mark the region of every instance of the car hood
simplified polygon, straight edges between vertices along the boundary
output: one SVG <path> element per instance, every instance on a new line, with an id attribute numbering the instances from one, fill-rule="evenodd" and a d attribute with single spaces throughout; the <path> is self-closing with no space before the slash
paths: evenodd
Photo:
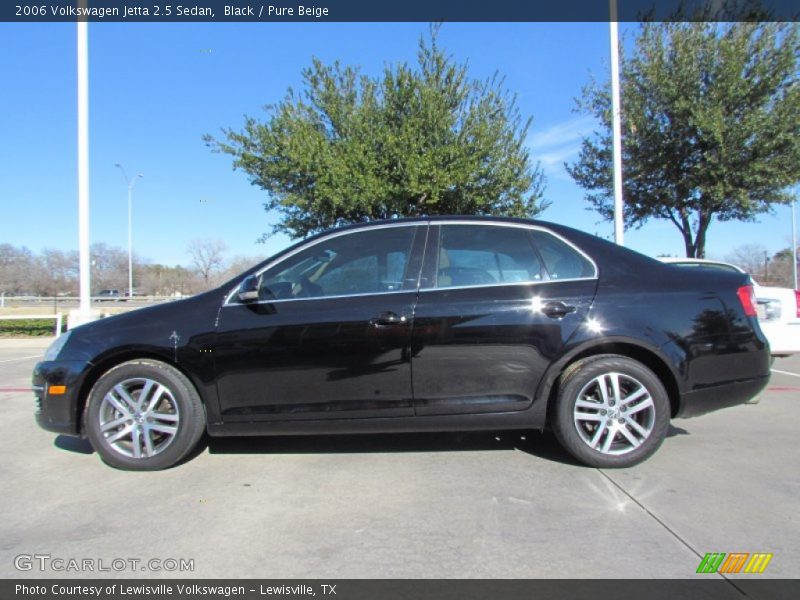
<path id="1" fill-rule="evenodd" d="M 70 330 L 70 337 L 59 355 L 59 360 L 78 360 L 95 362 L 101 359 L 107 352 L 125 350 L 159 354 L 172 349 L 176 351 L 183 347 L 195 337 L 213 333 L 219 309 L 225 299 L 225 290 L 217 289 L 192 297 L 134 310 L 88 323 Z"/>

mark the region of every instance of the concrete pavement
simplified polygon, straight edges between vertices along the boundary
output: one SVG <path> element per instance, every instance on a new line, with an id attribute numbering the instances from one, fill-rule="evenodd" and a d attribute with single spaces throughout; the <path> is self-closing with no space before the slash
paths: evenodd
<path id="1" fill-rule="evenodd" d="M 85 573 L 16 571 L 13 560 L 22 553 L 81 559 L 193 559 L 192 572 L 128 571 L 100 573 L 104 576 L 280 577 L 361 578 L 401 577 L 496 578 L 567 577 L 624 578 L 648 577 L 691 578 L 705 552 L 770 552 L 775 554 L 763 577 L 796 577 L 800 543 L 797 509 L 800 495 L 800 357 L 775 361 L 773 379 L 759 404 L 739 406 L 691 420 L 676 420 L 660 452 L 643 464 L 628 470 L 598 470 L 575 465 L 550 435 L 509 433 L 445 434 L 295 438 L 215 439 L 188 463 L 157 474 L 121 472 L 105 466 L 86 443 L 42 431 L 34 424 L 32 394 L 14 390 L 29 385 L 31 369 L 47 342 L 0 340 L 0 477 L 5 492 L 0 495 L 0 575 L 4 577 L 92 576 Z"/>

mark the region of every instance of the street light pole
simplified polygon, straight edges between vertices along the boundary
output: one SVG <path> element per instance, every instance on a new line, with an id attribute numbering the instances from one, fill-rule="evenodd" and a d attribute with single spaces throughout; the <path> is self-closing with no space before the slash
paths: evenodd
<path id="1" fill-rule="evenodd" d="M 610 22 L 611 84 L 612 107 L 613 159 L 614 206 L 614 234 L 615 242 L 619 245 L 624 245 L 624 212 L 622 168 L 621 118 L 619 76 L 619 53 L 617 0 L 609 0 Z"/>
<path id="2" fill-rule="evenodd" d="M 129 179 L 125 170 L 121 163 L 116 163 L 115 166 L 121 170 L 127 186 L 128 194 L 128 297 L 133 298 L 132 252 L 132 197 L 133 189 L 138 179 L 142 178 L 144 174 L 138 173 L 133 179 Z"/>
<path id="3" fill-rule="evenodd" d="M 88 60 L 88 21 L 77 21 L 77 102 L 78 204 L 79 271 L 79 290 L 80 300 L 77 323 L 85 323 L 91 321 L 91 309 L 89 205 L 89 99 Z"/>
<path id="4" fill-rule="evenodd" d="M 798 245 L 797 236 L 796 211 L 797 200 L 795 199 L 792 204 L 792 261 L 793 285 L 795 290 L 799 289 L 798 283 L 797 250 L 797 243 Z"/>

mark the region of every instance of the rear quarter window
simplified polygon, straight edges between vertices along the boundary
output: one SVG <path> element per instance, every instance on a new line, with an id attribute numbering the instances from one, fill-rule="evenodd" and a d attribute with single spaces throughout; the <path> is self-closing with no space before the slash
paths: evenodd
<path id="1" fill-rule="evenodd" d="M 596 268 L 586 257 L 575 248 L 551 234 L 543 231 L 536 230 L 531 232 L 532 238 L 551 280 L 557 280 L 593 278 L 597 276 Z"/>

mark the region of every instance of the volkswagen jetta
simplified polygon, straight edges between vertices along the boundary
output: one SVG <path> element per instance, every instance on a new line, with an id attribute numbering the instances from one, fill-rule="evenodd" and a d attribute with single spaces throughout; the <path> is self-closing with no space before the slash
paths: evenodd
<path id="1" fill-rule="evenodd" d="M 582 232 L 552 223 L 515 219 L 442 217 L 369 223 L 326 232 L 292 246 L 217 289 L 183 300 L 138 310 L 77 327 L 55 341 L 33 373 L 39 425 L 52 432 L 86 436 L 104 461 L 119 468 L 149 470 L 173 466 L 190 452 L 206 430 L 211 436 L 521 429 L 552 429 L 564 448 L 585 465 L 625 468 L 649 457 L 664 440 L 671 418 L 693 416 L 749 400 L 768 383 L 770 351 L 758 324 L 752 288 L 745 273 L 680 270 Z"/>

